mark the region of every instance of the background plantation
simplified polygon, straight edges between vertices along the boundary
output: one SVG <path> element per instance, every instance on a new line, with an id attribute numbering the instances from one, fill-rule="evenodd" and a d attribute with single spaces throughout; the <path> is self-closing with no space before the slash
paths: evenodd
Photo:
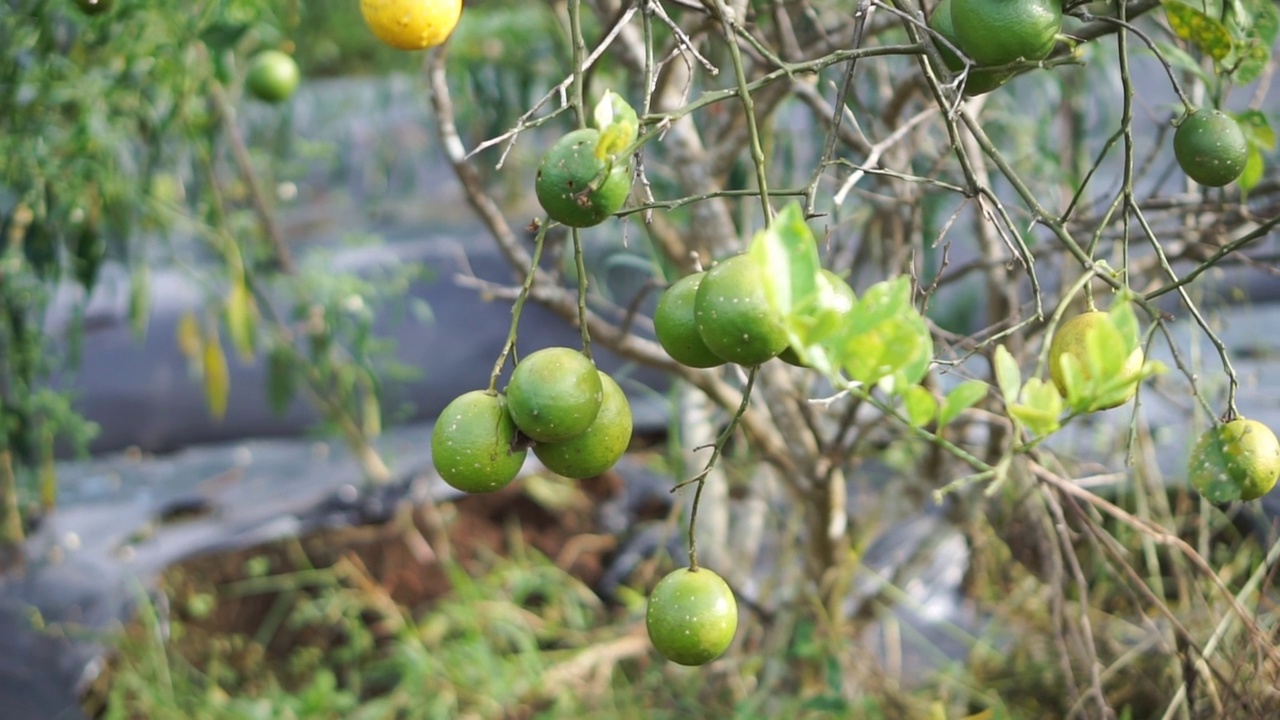
<path id="1" fill-rule="evenodd" d="M 363 475 L 362 497 L 396 497 L 377 522 L 353 522 L 184 559 L 163 572 L 164 602 L 142 601 L 108 668 L 84 693 L 86 713 L 103 717 L 439 718 L 458 717 L 1253 718 L 1280 714 L 1274 568 L 1280 549 L 1272 497 L 1249 503 L 1189 454 L 1204 431 L 1238 414 L 1277 427 L 1271 314 L 1280 195 L 1274 135 L 1280 104 L 1273 82 L 1280 14 L 1270 0 L 1064 3 L 1063 37 L 1044 58 L 966 66 L 963 21 L 941 45 L 931 3 L 814 0 L 470 2 L 443 48 L 403 53 L 376 40 L 356 2 L 213 0 L 185 5 L 129 0 L 89 17 L 72 1 L 0 0 L 0 481 L 7 566 L 20 566 L 23 540 L 90 476 L 63 462 L 146 417 L 85 417 L 97 362 L 95 309 L 109 296 L 136 343 L 157 343 L 161 279 L 176 276 L 195 299 L 163 335 L 208 417 L 238 419 L 248 401 L 303 418 Z M 461 496 L 389 446 L 424 445 L 445 402 L 422 402 L 413 387 L 446 385 L 449 398 L 484 387 L 503 344 L 477 349 L 481 362 L 445 364 L 450 348 L 474 343 L 470 303 L 507 308 L 526 297 L 511 361 L 584 337 L 630 399 L 638 429 L 630 452 L 602 477 L 572 482 L 531 461 L 501 494 Z M 659 298 L 679 279 L 735 256 L 785 334 L 793 361 L 697 368 L 671 360 L 654 331 Z M 663 661 L 645 635 L 645 597 L 696 547 L 697 563 L 723 576 L 738 597 L 738 632 L 723 657 L 698 669 Z M 631 194 L 618 214 L 578 230 L 547 222 L 534 188 L 541 158 L 559 138 L 587 124 L 599 127 L 617 164 L 635 168 Z M 1238 180 L 1201 186 L 1174 137 L 1190 108 L 1222 109 L 1240 129 Z M 297 92 L 277 105 L 255 99 L 245 83 L 261 50 L 284 51 L 301 69 Z M 460 250 L 458 265 L 394 260 L 417 239 L 448 235 Z M 1104 310 L 1064 366 L 1049 342 L 1073 316 Z M 448 310 L 418 300 L 419 287 L 451 287 L 469 300 Z M 615 104 L 612 125 L 592 113 L 610 90 L 635 111 L 635 127 Z M 377 269 L 335 261 L 343 252 L 391 255 Z M 405 338 L 456 327 L 450 341 L 417 350 Z M 502 274 L 466 273 L 484 257 L 501 259 Z"/>

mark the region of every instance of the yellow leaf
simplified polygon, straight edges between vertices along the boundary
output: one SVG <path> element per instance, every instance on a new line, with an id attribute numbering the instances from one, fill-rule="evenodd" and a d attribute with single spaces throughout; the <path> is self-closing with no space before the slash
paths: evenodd
<path id="1" fill-rule="evenodd" d="M 363 433 L 370 439 L 378 437 L 381 433 L 381 415 L 379 399 L 371 388 L 366 388 L 362 395 L 362 407 L 361 416 Z"/>
<path id="2" fill-rule="evenodd" d="M 203 342 L 199 325 L 199 321 L 194 312 L 183 313 L 179 321 L 176 334 L 178 346 L 183 355 L 191 361 L 201 357 L 203 346 Z"/>
<path id="3" fill-rule="evenodd" d="M 256 306 L 253 298 L 242 281 L 233 283 L 226 301 L 226 317 L 231 341 L 238 355 L 243 361 L 248 362 L 253 359 L 255 347 L 255 328 Z"/>
<path id="4" fill-rule="evenodd" d="M 215 327 L 204 341 L 203 362 L 203 377 L 206 400 L 212 417 L 221 420 L 226 414 L 230 385 L 228 365 Z"/>

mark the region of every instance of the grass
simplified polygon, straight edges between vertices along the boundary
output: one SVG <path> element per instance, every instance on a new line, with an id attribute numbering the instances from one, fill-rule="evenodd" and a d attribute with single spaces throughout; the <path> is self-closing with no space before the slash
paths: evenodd
<path id="1" fill-rule="evenodd" d="M 91 715 L 110 720 L 186 718 L 239 719 L 652 718 L 793 718 L 1033 720 L 1094 716 L 1094 707 L 1070 704 L 1068 688 L 1096 683 L 1120 718 L 1272 717 L 1274 670 L 1255 650 L 1258 631 L 1275 638 L 1275 607 L 1267 597 L 1266 548 L 1219 513 L 1200 508 L 1180 493 L 1152 493 L 1139 482 L 1114 502 L 1125 511 L 1149 517 L 1202 549 L 1221 580 L 1249 609 L 1254 629 L 1241 624 L 1201 569 L 1172 543 L 1158 541 L 1123 520 L 1084 506 L 1064 516 L 1083 586 L 1042 556 L 1055 529 L 1033 522 L 1045 494 L 1011 485 L 992 505 L 1030 520 L 1011 535 L 1008 517 L 972 517 L 965 529 L 973 554 L 965 594 L 989 624 L 941 629 L 971 647 L 968 657 L 937 658 L 941 651 L 883 612 L 906 602 L 907 593 L 893 586 L 878 600 L 880 611 L 861 614 L 836 635 L 812 593 L 762 614 L 745 605 L 736 643 L 724 658 L 704 668 L 684 668 L 662 661 L 650 648 L 643 627 L 643 592 L 670 562 L 653 560 L 615 602 L 605 602 L 589 588 L 612 549 L 608 544 L 572 558 L 562 550 L 577 538 L 593 536 L 590 503 L 558 502 L 553 513 L 529 496 L 537 481 L 499 499 L 470 498 L 414 514 L 416 523 L 328 531 L 238 553 L 194 559 L 166 573 L 167 618 L 148 604 L 123 632 L 109 670 L 84 702 Z M 924 677 L 900 676 L 882 667 L 867 635 L 872 632 L 892 659 L 908 649 L 934 654 L 937 670 Z M 1168 711 L 1188 672 L 1198 677 L 1192 701 Z"/>

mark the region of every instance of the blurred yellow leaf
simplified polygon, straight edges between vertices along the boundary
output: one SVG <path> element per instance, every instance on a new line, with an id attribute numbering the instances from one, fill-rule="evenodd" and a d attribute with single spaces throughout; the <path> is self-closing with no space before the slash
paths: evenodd
<path id="1" fill-rule="evenodd" d="M 361 416 L 363 433 L 369 438 L 377 438 L 381 433 L 381 412 L 379 399 L 372 389 L 367 386 L 362 394 L 362 407 Z"/>
<path id="2" fill-rule="evenodd" d="M 194 360 L 202 357 L 203 341 L 200 330 L 199 321 L 194 312 L 188 311 L 182 315 L 179 321 L 176 333 L 177 343 L 182 354 L 190 360 Z"/>
<path id="3" fill-rule="evenodd" d="M 230 380 L 227 360 L 220 343 L 216 328 L 212 328 L 204 343 L 203 360 L 203 377 L 205 393 L 211 416 L 220 421 L 225 415 L 228 401 Z"/>
<path id="4" fill-rule="evenodd" d="M 231 342 L 241 360 L 248 362 L 253 359 L 255 346 L 255 328 L 256 306 L 252 297 L 242 280 L 233 283 L 226 301 L 226 316 Z"/>

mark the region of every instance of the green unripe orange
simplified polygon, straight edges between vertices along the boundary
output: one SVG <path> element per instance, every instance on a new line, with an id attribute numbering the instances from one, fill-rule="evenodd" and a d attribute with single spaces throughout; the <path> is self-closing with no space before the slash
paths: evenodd
<path id="1" fill-rule="evenodd" d="M 1019 60 L 1038 61 L 1047 57 L 1054 47 L 1062 24 L 1062 10 L 1060 0 L 951 0 L 951 22 L 959 48 L 979 65 L 988 66 L 1005 65 Z"/>
<path id="2" fill-rule="evenodd" d="M 737 626 L 737 605 L 731 587 L 717 574 L 704 568 L 697 569 L 681 568 L 672 572 L 659 581 L 649 598 L 646 610 L 646 627 L 651 641 L 656 649 L 670 661 L 687 666 L 703 665 L 719 657 L 732 642 Z"/>
<path id="3" fill-rule="evenodd" d="M 727 361 L 747 366 L 757 365 L 777 356 L 788 346 L 789 341 L 781 314 L 770 305 L 765 295 L 763 273 L 749 256 L 741 254 L 724 260 L 706 272 L 695 293 L 695 322 L 699 335 L 711 352 Z"/>
<path id="4" fill-rule="evenodd" d="M 599 374 L 593 363 L 580 351 L 564 347 L 553 347 L 536 351 L 520 361 L 514 370 L 506 391 L 508 411 L 521 432 L 538 442 L 560 442 L 585 432 L 595 419 L 601 406 L 603 389 Z"/>
<path id="5" fill-rule="evenodd" d="M 1173 143 L 1177 162 L 1186 175 L 1199 184 L 1212 187 L 1224 186 L 1236 180 L 1242 174 L 1248 158 L 1248 144 L 1239 123 L 1232 117 L 1216 109 L 1199 109 L 1192 113 L 1180 124 L 1175 132 Z"/>
<path id="6" fill-rule="evenodd" d="M 630 406 L 625 394 L 615 380 L 602 371 L 598 373 L 602 382 L 603 396 L 599 411 L 595 419 L 583 433 L 557 443 L 537 443 L 534 447 L 534 453 L 549 470 L 569 478 L 582 479 L 598 476 L 612 467 L 628 448 L 632 437 L 633 421 Z"/>
<path id="7" fill-rule="evenodd" d="M 440 414 L 432 433 L 432 461 L 437 471 L 446 482 L 457 489 L 472 493 L 491 492 L 506 486 L 518 475 L 527 454 L 526 449 L 513 450 L 517 430 L 508 413 L 502 396 L 477 390 L 465 393 L 448 404 Z"/>
<path id="8" fill-rule="evenodd" d="M 1011 73 L 974 68 L 969 73 L 963 91 L 964 96 L 975 96 L 987 93 L 1003 85 L 1012 77 Z M 951 0 L 942 0 L 934 10 L 929 20 L 929 27 L 959 48 L 959 42 L 954 31 L 951 16 Z M 944 44 L 937 43 L 938 52 L 949 70 L 956 73 L 964 69 L 965 61 Z"/>
<path id="9" fill-rule="evenodd" d="M 695 315 L 695 305 L 697 290 L 705 276 L 705 272 L 697 272 L 679 279 L 664 292 L 655 311 L 654 322 L 657 339 L 664 349 L 674 360 L 688 367 L 707 368 L 723 365 L 726 361 L 712 352 L 698 332 Z"/>
<path id="10" fill-rule="evenodd" d="M 1280 445 L 1273 431 L 1259 421 L 1238 418 L 1207 430 L 1199 439 L 1190 456 L 1189 478 L 1193 486 L 1211 502 L 1222 503 L 1237 499 L 1247 501 L 1259 498 L 1271 491 L 1280 475 Z"/>
<path id="11" fill-rule="evenodd" d="M 631 168 L 624 162 L 610 162 L 596 157 L 595 150 L 600 137 L 599 130 L 588 128 L 571 132 L 561 138 L 544 154 L 537 171 L 535 183 L 536 196 L 543 208 L 552 219 L 571 227 L 589 227 L 599 224 L 622 207 L 630 191 L 632 180 Z"/>
<path id="12" fill-rule="evenodd" d="M 255 55 L 251 62 L 245 81 L 246 89 L 254 96 L 266 102 L 275 103 L 281 102 L 292 96 L 300 81 L 300 74 L 297 64 L 291 56 L 278 50 L 265 50 Z"/>

